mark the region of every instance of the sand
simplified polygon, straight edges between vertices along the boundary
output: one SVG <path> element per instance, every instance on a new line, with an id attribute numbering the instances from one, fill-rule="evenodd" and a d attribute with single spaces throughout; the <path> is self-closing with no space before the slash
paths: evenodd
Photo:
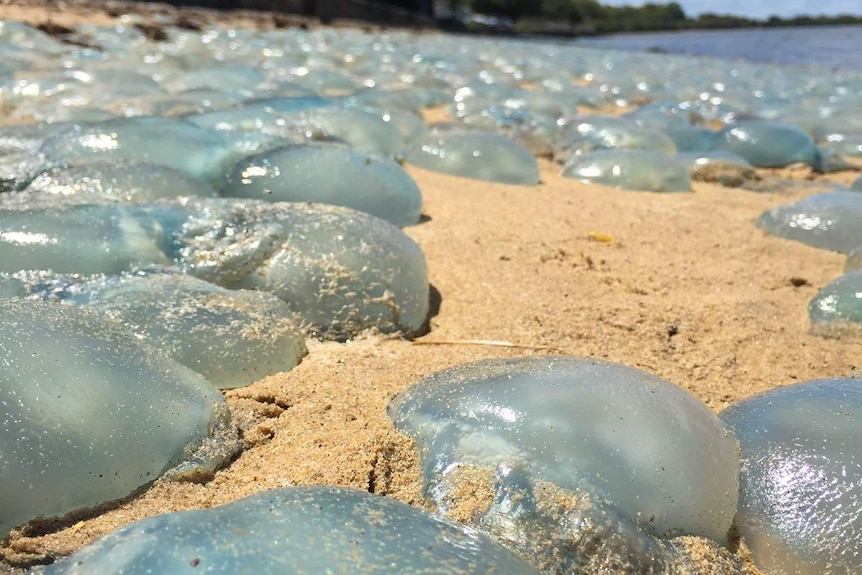
<path id="1" fill-rule="evenodd" d="M 296 369 L 226 393 L 233 415 L 244 431 L 245 450 L 233 463 L 205 484 L 157 482 L 132 499 L 60 521 L 34 523 L 13 533 L 0 547 L 0 572 L 14 572 L 11 567 L 51 561 L 130 521 L 165 512 L 218 505 L 267 489 L 297 485 L 330 484 L 366 490 L 421 506 L 418 455 L 411 441 L 394 430 L 385 412 L 390 399 L 419 378 L 450 366 L 482 358 L 540 354 L 567 354 L 611 360 L 654 373 L 687 389 L 717 412 L 731 403 L 774 387 L 810 379 L 854 375 L 862 358 L 860 338 L 828 339 L 811 334 L 806 305 L 819 289 L 841 274 L 844 256 L 765 235 L 755 227 L 755 218 L 768 208 L 812 194 L 816 188 L 800 184 L 767 194 L 697 182 L 691 194 L 659 194 L 617 190 L 561 178 L 559 166 L 540 160 L 542 182 L 536 186 L 503 185 L 448 176 L 406 166 L 423 191 L 425 222 L 404 230 L 422 246 L 428 262 L 434 312 L 429 333 L 413 341 L 371 334 L 344 344 L 309 342 L 309 354 Z M 849 183 L 859 175 L 853 170 L 815 179 L 805 167 L 762 173 L 769 178 L 780 176 L 811 184 L 828 180 Z M 24 9 L 0 3 L 0 18 L 45 18 L 39 7 Z M 85 13 L 53 11 L 54 21 L 110 18 L 98 10 Z M 506 341 L 512 345 L 490 345 L 480 340 Z"/>

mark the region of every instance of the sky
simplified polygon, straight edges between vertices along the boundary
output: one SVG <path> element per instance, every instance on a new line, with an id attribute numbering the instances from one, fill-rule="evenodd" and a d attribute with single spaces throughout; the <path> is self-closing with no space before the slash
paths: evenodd
<path id="1" fill-rule="evenodd" d="M 858 0 L 675 0 L 681 5 L 687 16 L 695 17 L 704 12 L 738 15 L 760 19 L 767 18 L 771 15 L 777 15 L 783 17 L 802 15 L 816 15 L 820 14 L 833 15 L 844 13 L 862 15 L 862 1 Z M 638 0 L 600 0 L 600 3 L 612 5 L 640 5 L 645 2 Z M 654 0 L 658 3 L 666 3 L 673 0 Z"/>

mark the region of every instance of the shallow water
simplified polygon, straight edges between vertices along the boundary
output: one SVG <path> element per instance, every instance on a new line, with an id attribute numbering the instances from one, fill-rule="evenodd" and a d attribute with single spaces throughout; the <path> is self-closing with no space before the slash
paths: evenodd
<path id="1" fill-rule="evenodd" d="M 631 50 L 662 50 L 668 53 L 715 57 L 725 59 L 739 59 L 757 62 L 796 65 L 811 65 L 862 70 L 862 53 L 858 48 L 862 41 L 862 25 L 849 26 L 827 26 L 717 30 L 623 34 L 578 40 L 578 45 Z"/>

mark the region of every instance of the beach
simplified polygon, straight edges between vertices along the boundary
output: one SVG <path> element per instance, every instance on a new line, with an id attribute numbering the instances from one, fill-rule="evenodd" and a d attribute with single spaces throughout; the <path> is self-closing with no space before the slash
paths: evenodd
<path id="1" fill-rule="evenodd" d="M 432 290 L 432 310 L 427 333 L 413 339 L 371 333 L 346 343 L 308 341 L 309 353 L 295 369 L 225 393 L 234 419 L 243 432 L 244 451 L 228 466 L 204 484 L 158 481 L 130 499 L 56 521 L 38 521 L 14 532 L 0 547 L 0 574 L 27 565 L 50 562 L 131 521 L 166 512 L 214 506 L 268 489 L 302 485 L 339 485 L 386 495 L 417 506 L 423 506 L 418 453 L 411 440 L 395 430 L 385 411 L 391 399 L 420 378 L 449 367 L 482 358 L 562 354 L 608 360 L 651 372 L 688 390 L 717 412 L 734 402 L 775 387 L 813 379 L 856 375 L 862 349 L 859 337 L 825 338 L 811 333 L 806 309 L 813 295 L 842 272 L 844 256 L 767 235 L 754 225 L 759 214 L 768 209 L 812 194 L 833 182 L 848 184 L 860 175 L 858 169 L 817 176 L 804 166 L 758 171 L 766 178 L 787 178 L 799 184 L 759 193 L 696 180 L 692 193 L 668 194 L 619 190 L 563 178 L 558 165 L 540 158 L 541 184 L 534 186 L 505 185 L 444 175 L 405 165 L 423 194 L 423 222 L 404 230 L 425 251 Z M 114 17 L 104 10 L 74 5 L 1 3 L 0 18 L 73 25 L 80 22 L 107 23 Z M 428 121 L 446 118 L 441 110 L 429 110 Z M 702 573 L 711 573 L 707 558 Z"/>

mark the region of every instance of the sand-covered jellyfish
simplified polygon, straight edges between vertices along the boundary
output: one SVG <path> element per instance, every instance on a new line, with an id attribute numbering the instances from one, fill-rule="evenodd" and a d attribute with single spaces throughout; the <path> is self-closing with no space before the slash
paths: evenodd
<path id="1" fill-rule="evenodd" d="M 385 497 L 356 490 L 331 487 L 294 487 L 260 493 L 219 507 L 166 514 L 145 519 L 122 528 L 95 541 L 64 560 L 36 571 L 44 575 L 109 574 L 140 575 L 156 572 L 165 575 L 196 572 L 253 573 L 261 575 L 343 573 L 397 575 L 498 573 L 516 575 L 537 575 L 536 571 L 520 557 L 472 529 L 440 519 L 424 511 Z"/>
<path id="2" fill-rule="evenodd" d="M 66 283 L 63 278 L 43 282 L 31 290 L 30 298 L 41 294 L 49 300 L 60 300 L 87 308 L 114 321 L 127 331 L 160 350 L 183 365 L 199 373 L 219 389 L 227 389 L 248 385 L 266 376 L 288 370 L 297 365 L 306 352 L 304 336 L 299 327 L 299 321 L 287 304 L 267 292 L 243 290 L 229 290 L 185 274 L 162 272 L 151 272 L 92 279 L 85 282 Z"/>
<path id="3" fill-rule="evenodd" d="M 227 289 L 245 289 L 269 292 L 283 301 L 305 330 L 323 338 L 346 339 L 367 328 L 388 332 L 419 330 L 429 310 L 427 268 L 422 249 L 396 226 L 370 215 L 342 207 L 299 203 L 268 203 L 263 201 L 188 197 L 182 200 L 142 204 L 79 205 L 29 209 L 0 210 L 0 272 L 13 273 L 29 269 L 81 275 L 116 274 L 166 268 L 184 272 Z"/>
<path id="4" fill-rule="evenodd" d="M 674 538 L 686 534 L 710 539 L 716 549 L 726 544 L 737 501 L 737 445 L 734 437 L 706 406 L 686 391 L 655 376 L 625 366 L 570 356 L 483 360 L 442 371 L 419 381 L 392 402 L 388 410 L 397 428 L 415 438 L 422 458 L 426 496 L 440 512 L 461 514 L 468 507 L 468 522 L 521 553 L 544 571 L 598 573 L 611 564 L 618 573 L 669 572 L 689 560 Z M 476 503 L 463 500 L 470 493 L 486 493 Z"/>

